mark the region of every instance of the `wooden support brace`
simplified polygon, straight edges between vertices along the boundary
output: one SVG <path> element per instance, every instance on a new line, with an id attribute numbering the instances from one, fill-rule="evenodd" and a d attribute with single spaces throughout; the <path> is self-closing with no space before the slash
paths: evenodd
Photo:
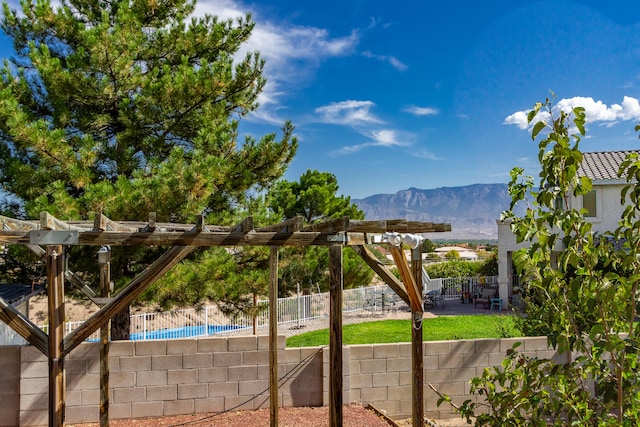
<path id="1" fill-rule="evenodd" d="M 93 291 L 85 281 L 72 271 L 66 270 L 64 271 L 65 277 L 70 284 L 80 291 L 86 296 L 92 300 L 98 297 L 97 293 Z"/>
<path id="2" fill-rule="evenodd" d="M 29 321 L 26 317 L 12 306 L 7 303 L 4 299 L 0 298 L 0 320 L 4 321 L 7 325 L 40 351 L 45 355 L 48 355 L 48 338 L 46 334 L 35 325 Z"/>
<path id="3" fill-rule="evenodd" d="M 348 232 L 373 233 L 383 233 L 387 231 L 387 220 L 350 220 L 349 225 Z"/>
<path id="4" fill-rule="evenodd" d="M 206 228 L 204 215 L 198 215 L 196 219 L 195 230 L 197 232 L 201 232 L 206 231 Z"/>
<path id="5" fill-rule="evenodd" d="M 303 218 L 298 216 L 298 217 L 288 219 L 280 223 L 260 228 L 255 231 L 261 232 L 273 232 L 285 234 L 293 233 L 302 230 Z"/>
<path id="6" fill-rule="evenodd" d="M 20 230 L 25 231 L 37 229 L 40 225 L 36 222 L 32 221 L 26 221 L 18 220 L 4 216 L 0 216 L 0 221 L 2 224 L 2 229 L 6 231 L 7 230 Z"/>
<path id="7" fill-rule="evenodd" d="M 152 232 L 156 230 L 156 212 L 150 212 L 149 214 L 148 223 L 144 228 L 143 230 L 148 232 Z"/>
<path id="8" fill-rule="evenodd" d="M 113 300 L 105 305 L 90 317 L 79 327 L 65 337 L 64 342 L 64 353 L 67 354 L 86 339 L 116 314 L 128 305 L 146 289 L 196 248 L 195 246 L 176 246 L 169 250 L 152 264 L 143 272 L 137 276 L 122 290 L 115 296 Z"/>
<path id="9" fill-rule="evenodd" d="M 343 217 L 329 220 L 320 223 L 309 225 L 304 227 L 302 231 L 318 232 L 335 233 L 343 232 L 349 229 L 350 220 L 348 216 Z"/>
<path id="10" fill-rule="evenodd" d="M 407 305 L 410 305 L 409 297 L 401 281 L 387 269 L 385 265 L 380 262 L 375 255 L 364 246 L 360 245 L 355 246 L 348 246 L 351 248 L 379 275 Z"/>
<path id="11" fill-rule="evenodd" d="M 240 233 L 245 234 L 250 232 L 254 230 L 254 224 L 253 217 L 249 216 L 244 219 L 238 224 L 233 227 L 231 227 L 232 232 L 235 233 Z"/>
<path id="12" fill-rule="evenodd" d="M 401 247 L 390 245 L 390 250 L 406 289 L 410 302 L 410 306 L 413 311 L 422 311 L 423 309 L 422 292 L 418 287 L 409 267 L 405 254 Z"/>

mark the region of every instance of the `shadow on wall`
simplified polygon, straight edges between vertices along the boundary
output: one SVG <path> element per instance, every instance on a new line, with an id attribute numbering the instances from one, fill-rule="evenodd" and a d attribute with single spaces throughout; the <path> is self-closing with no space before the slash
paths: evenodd
<path id="1" fill-rule="evenodd" d="M 287 400 L 291 400 L 291 406 L 297 407 L 306 406 L 323 406 L 323 352 L 322 348 L 302 348 L 295 351 L 305 352 L 309 353 L 305 355 L 301 354 L 300 362 L 294 365 L 289 365 L 285 363 L 279 363 L 280 367 L 286 369 L 286 373 L 279 372 L 280 379 L 279 383 L 280 389 L 283 394 L 283 402 L 285 406 L 289 406 Z M 288 392 L 288 396 L 284 395 Z"/>

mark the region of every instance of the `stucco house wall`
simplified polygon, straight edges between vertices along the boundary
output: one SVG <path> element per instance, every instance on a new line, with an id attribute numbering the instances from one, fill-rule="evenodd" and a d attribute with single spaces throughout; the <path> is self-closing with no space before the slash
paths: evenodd
<path id="1" fill-rule="evenodd" d="M 626 207 L 621 202 L 621 191 L 627 184 L 625 180 L 617 178 L 617 173 L 619 166 L 629 152 L 624 151 L 612 152 L 583 153 L 583 162 L 578 171 L 578 176 L 588 176 L 592 181 L 592 188 L 595 192 L 596 198 L 596 216 L 586 216 L 585 219 L 592 223 L 592 232 L 600 234 L 617 229 L 621 215 Z M 514 283 L 514 274 L 512 263 L 512 254 L 519 249 L 528 246 L 528 242 L 518 243 L 510 227 L 510 221 L 503 221 L 497 220 L 498 232 L 498 248 L 499 288 L 500 296 L 504 299 L 503 306 L 508 305 Z M 584 207 L 582 196 L 575 197 L 570 194 L 569 201 L 569 208 L 580 209 Z M 557 250 L 563 250 L 559 246 Z"/>

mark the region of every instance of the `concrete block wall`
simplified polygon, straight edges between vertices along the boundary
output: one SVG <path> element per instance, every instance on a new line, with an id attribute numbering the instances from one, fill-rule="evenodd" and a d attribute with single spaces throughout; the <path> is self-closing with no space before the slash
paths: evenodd
<path id="1" fill-rule="evenodd" d="M 0 347 L 0 426 L 15 426 L 19 424 L 19 418 L 18 411 L 15 409 L 19 407 L 20 399 L 20 375 L 21 369 L 20 353 L 21 347 Z"/>
<path id="2" fill-rule="evenodd" d="M 134 342 L 128 341 L 113 342 L 110 348 L 110 400 L 109 413 L 111 419 L 145 417 L 264 408 L 269 407 L 269 357 L 267 336 L 254 336 Z M 440 341 L 424 343 L 425 415 L 434 418 L 458 417 L 446 406 L 437 407 L 437 395 L 426 385 L 430 383 L 459 403 L 469 398 L 469 379 L 482 374 L 483 368 L 499 365 L 508 349 L 517 341 L 525 343 L 519 348 L 529 355 L 560 360 L 556 352 L 547 348 L 546 337 L 521 339 Z M 395 418 L 410 417 L 412 407 L 411 343 L 344 346 L 343 351 L 343 403 L 370 403 Z M 0 426 L 46 426 L 48 419 L 48 363 L 42 354 L 31 346 L 0 347 Z M 278 339 L 279 406 L 315 406 L 328 405 L 329 372 L 329 347 L 285 349 L 285 336 Z M 66 423 L 96 422 L 99 418 L 99 343 L 86 343 L 77 347 L 65 360 L 67 390 Z"/>
<path id="3" fill-rule="evenodd" d="M 269 406 L 269 343 L 267 335 L 246 337 L 213 338 L 157 341 L 121 341 L 112 343 L 110 350 L 110 390 L 109 413 L 111 419 L 139 417 L 149 417 L 263 408 Z M 0 405 L 0 425 L 38 426 L 48 424 L 48 364 L 44 356 L 32 346 L 0 348 L 0 369 L 6 365 L 7 381 L 15 384 L 8 397 L 16 401 L 12 407 Z M 321 349 L 285 349 L 285 336 L 278 338 L 279 399 L 281 406 L 322 406 L 322 355 Z M 99 421 L 99 343 L 85 343 L 78 347 L 66 358 L 65 365 L 67 387 L 65 420 L 68 424 Z"/>
<path id="4" fill-rule="evenodd" d="M 474 377 L 481 376 L 485 368 L 500 365 L 507 351 L 516 342 L 524 342 L 519 350 L 530 356 L 542 358 L 553 358 L 558 361 L 563 360 L 557 352 L 548 348 L 546 337 L 533 338 L 465 340 L 424 342 L 424 406 L 425 416 L 436 419 L 445 419 L 460 416 L 452 412 L 448 405 L 437 406 L 438 395 L 427 385 L 432 384 L 441 392 L 450 395 L 454 402 L 459 404 L 470 398 L 470 380 Z M 412 376 L 411 343 L 397 343 L 395 344 L 365 345 L 350 346 L 350 391 L 351 403 L 371 404 L 377 408 L 383 410 L 392 418 L 401 418 L 410 417 L 412 412 Z"/>

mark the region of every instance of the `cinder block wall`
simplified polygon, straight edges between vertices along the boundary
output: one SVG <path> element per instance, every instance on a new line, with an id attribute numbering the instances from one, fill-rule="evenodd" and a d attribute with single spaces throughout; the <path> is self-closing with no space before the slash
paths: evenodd
<path id="1" fill-rule="evenodd" d="M 20 402 L 20 397 L 19 393 L 20 387 L 20 379 L 21 367 L 20 354 L 21 347 L 0 347 L 0 426 L 17 426 L 19 423 L 18 410 Z"/>
<path id="2" fill-rule="evenodd" d="M 553 350 L 548 348 L 546 337 L 466 340 L 424 342 L 424 406 L 425 416 L 436 419 L 445 419 L 460 416 L 453 412 L 447 404 L 437 406 L 438 395 L 427 385 L 432 384 L 438 390 L 452 397 L 454 402 L 461 403 L 469 398 L 470 381 L 473 377 L 480 376 L 485 368 L 500 365 L 507 351 L 516 342 L 524 342 L 519 350 L 528 355 L 543 358 L 553 358 L 558 361 L 565 360 Z M 375 345 L 355 345 L 349 347 L 350 399 L 352 403 L 370 404 L 385 411 L 391 418 L 404 418 L 412 415 L 412 375 L 411 344 L 406 343 Z"/>
<path id="3" fill-rule="evenodd" d="M 267 336 L 252 336 L 158 341 L 114 342 L 110 348 L 110 418 L 148 417 L 269 407 L 269 357 Z M 349 346 L 343 348 L 343 403 L 372 404 L 394 418 L 411 416 L 412 401 L 411 343 L 394 344 Z M 481 374 L 485 367 L 499 365 L 508 349 L 517 341 L 523 341 L 522 351 L 538 357 L 560 357 L 552 350 L 548 349 L 544 338 L 445 341 L 424 343 L 424 380 L 460 402 L 468 398 L 469 380 Z M 46 426 L 48 419 L 48 364 L 44 356 L 31 346 L 0 347 L 0 426 Z M 325 347 L 285 349 L 285 336 L 278 338 L 279 401 L 281 406 L 319 406 L 328 404 L 329 366 L 329 349 Z M 68 424 L 99 420 L 99 343 L 86 343 L 77 347 L 68 357 L 65 364 L 67 385 L 66 418 Z M 447 418 L 455 416 L 447 406 L 436 407 L 437 395 L 425 385 L 425 415 L 434 418 Z"/>
<path id="4" fill-rule="evenodd" d="M 111 343 L 110 352 L 110 390 L 109 413 L 111 419 L 138 417 L 148 417 L 262 408 L 269 406 L 269 344 L 267 336 L 215 338 L 157 341 L 123 341 Z M 16 387 L 9 395 L 16 401 L 12 408 L 0 405 L 0 425 L 40 426 L 48 423 L 48 365 L 45 357 L 32 347 L 0 347 L 0 369 L 6 363 Z M 285 336 L 278 337 L 279 397 L 282 406 L 322 406 L 322 349 L 285 349 Z M 67 384 L 66 423 L 99 421 L 99 343 L 85 343 L 73 350 L 67 358 L 65 366 Z"/>

